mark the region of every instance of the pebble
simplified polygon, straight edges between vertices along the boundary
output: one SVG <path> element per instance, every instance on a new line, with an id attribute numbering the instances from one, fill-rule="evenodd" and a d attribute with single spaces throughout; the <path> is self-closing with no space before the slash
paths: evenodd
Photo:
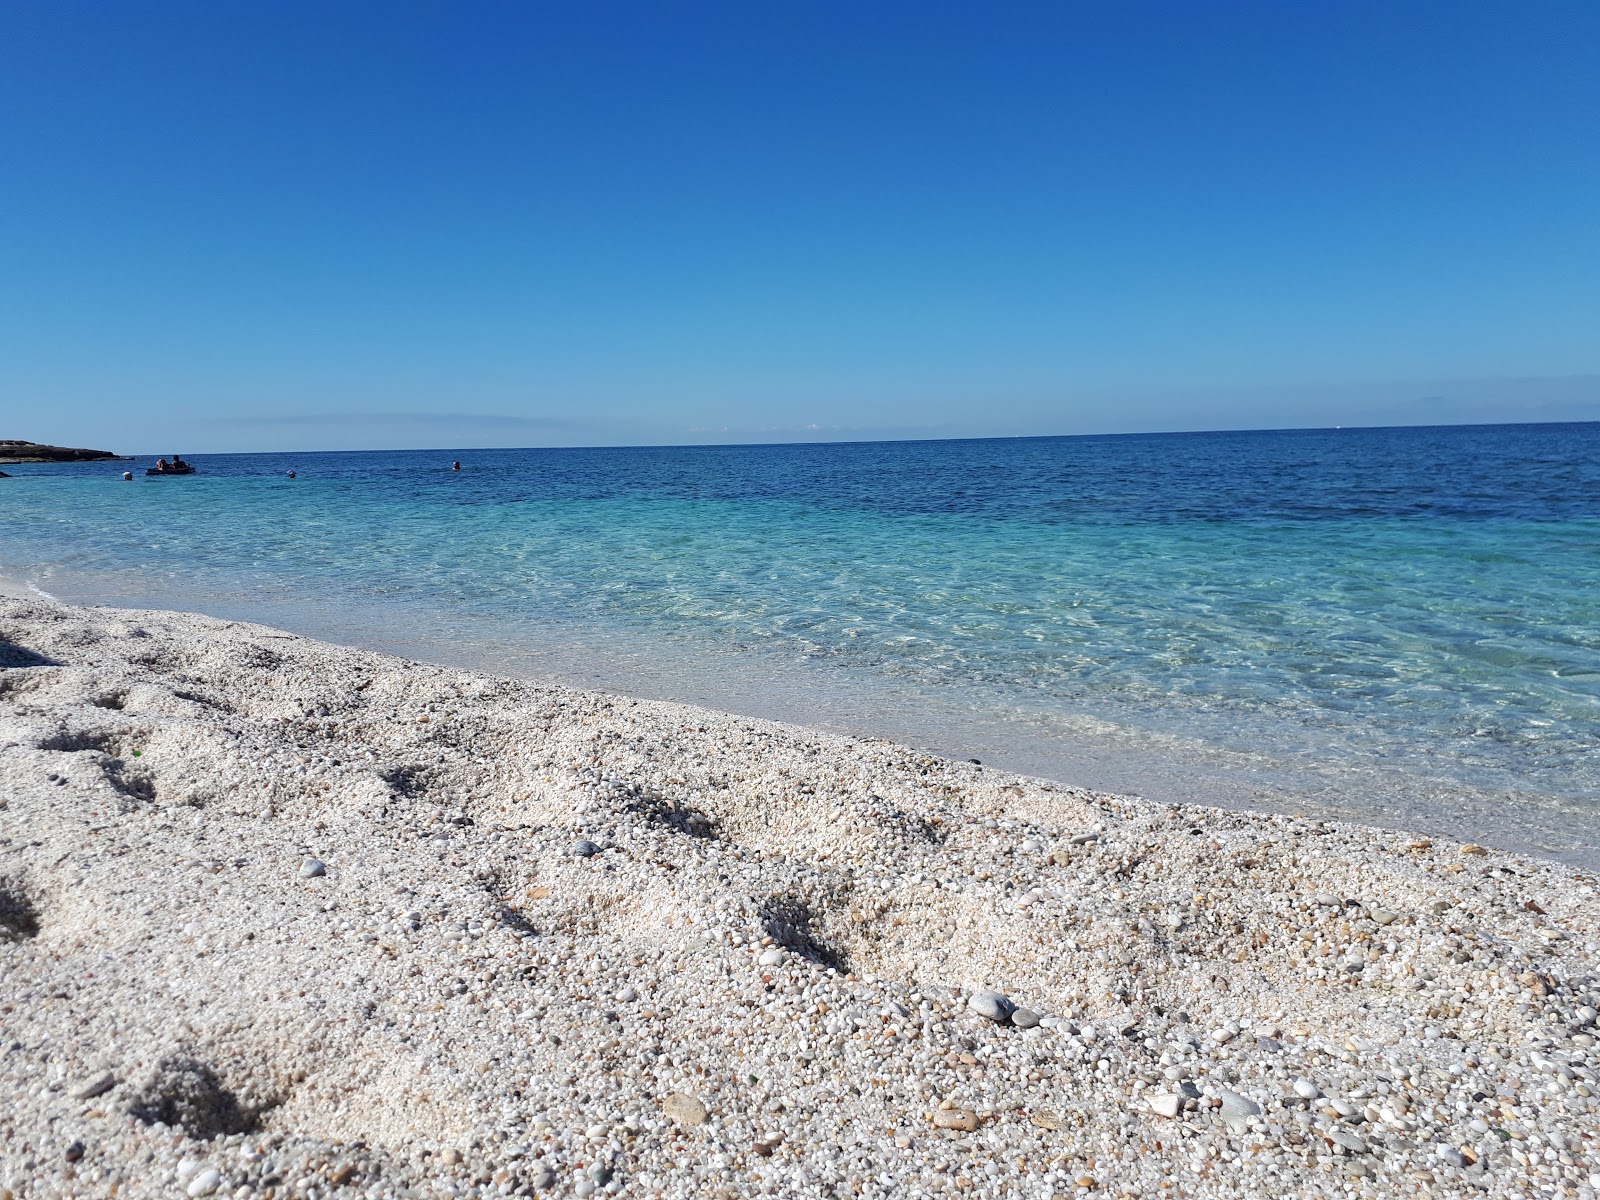
<path id="1" fill-rule="evenodd" d="M 684 1093 L 674 1093 L 665 1097 L 661 1102 L 661 1108 L 664 1115 L 679 1126 L 692 1127 L 704 1124 L 708 1118 L 708 1112 L 703 1103 L 695 1097 Z"/>
<path id="2" fill-rule="evenodd" d="M 189 1183 L 186 1189 L 186 1194 L 191 1197 L 198 1197 L 208 1195 L 216 1189 L 221 1181 L 220 1171 L 214 1168 L 209 1168 L 199 1172 Z"/>
<path id="3" fill-rule="evenodd" d="M 1398 920 L 1399 914 L 1391 909 L 1381 908 L 1369 909 L 1369 915 L 1373 921 L 1381 926 L 1387 926 Z"/>
<path id="4" fill-rule="evenodd" d="M 934 1124 L 937 1128 L 974 1132 L 978 1129 L 978 1119 L 976 1113 L 968 1109 L 952 1108 L 935 1110 L 932 1116 Z"/>
<path id="5" fill-rule="evenodd" d="M 771 947 L 762 952 L 758 960 L 758 964 L 763 967 L 780 966 L 785 962 L 787 956 L 784 950 L 778 947 Z"/>
<path id="6" fill-rule="evenodd" d="M 594 842 L 588 839 L 577 839 L 571 844 L 570 851 L 574 857 L 590 857 L 600 853 L 600 847 Z"/>
<path id="7" fill-rule="evenodd" d="M 1011 1014 L 1011 1023 L 1016 1027 L 1025 1029 L 1037 1027 L 1041 1021 L 1040 1015 L 1032 1010 L 1024 1007 L 1017 1007 Z"/>
<path id="8" fill-rule="evenodd" d="M 1304 1099 L 1310 1100 L 1318 1098 L 1321 1094 L 1320 1089 L 1311 1080 L 1304 1078 L 1298 1078 L 1293 1082 L 1292 1087 L 1296 1095 Z"/>
<path id="9" fill-rule="evenodd" d="M 557 1181 L 556 1172 L 547 1167 L 536 1170 L 529 1178 L 528 1183 L 534 1190 L 546 1190 L 554 1186 Z"/>
<path id="10" fill-rule="evenodd" d="M 307 857 L 302 863 L 299 869 L 299 874 L 301 878 L 309 879 L 324 876 L 326 869 L 323 862 L 315 858 Z"/>
<path id="11" fill-rule="evenodd" d="M 1218 1089 L 1217 1096 L 1221 1101 L 1220 1114 L 1223 1120 L 1235 1127 L 1241 1126 L 1262 1113 L 1261 1106 L 1244 1096 L 1227 1089 Z"/>
<path id="12" fill-rule="evenodd" d="M 988 991 L 980 991 L 972 994 L 967 1001 L 968 1010 L 996 1023 L 1005 1023 L 1015 1010 L 1015 1006 L 1004 994 Z"/>
<path id="13" fill-rule="evenodd" d="M 618 1003 L 626 1004 L 635 1002 L 638 998 L 638 993 L 636 989 L 630 986 L 623 989 L 616 993 L 615 998 Z"/>
<path id="14" fill-rule="evenodd" d="M 1353 1132 L 1343 1127 L 1336 1126 L 1325 1131 L 1325 1136 L 1336 1145 L 1351 1153 L 1365 1153 L 1368 1149 L 1367 1145 L 1363 1139 Z"/>
<path id="15" fill-rule="evenodd" d="M 1168 1118 L 1175 1118 L 1182 1109 L 1184 1102 L 1183 1097 L 1169 1093 L 1156 1093 L 1147 1097 L 1146 1102 L 1151 1111 L 1160 1116 Z"/>
<path id="16" fill-rule="evenodd" d="M 106 1071 L 95 1077 L 71 1093 L 75 1099 L 83 1100 L 97 1097 L 110 1091 L 116 1084 L 116 1078 L 112 1072 Z"/>

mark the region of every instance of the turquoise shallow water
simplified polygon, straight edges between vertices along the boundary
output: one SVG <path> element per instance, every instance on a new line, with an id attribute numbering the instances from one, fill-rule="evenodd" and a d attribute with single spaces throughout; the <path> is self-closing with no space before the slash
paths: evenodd
<path id="1" fill-rule="evenodd" d="M 1600 424 L 748 447 L 199 456 L 196 477 L 120 482 L 120 464 L 15 467 L 0 492 L 0 570 L 69 600 L 187 608 L 263 620 L 324 637 L 500 671 L 557 678 L 887 736 L 1071 781 L 1166 798 L 1318 811 L 1469 836 L 1600 864 Z"/>

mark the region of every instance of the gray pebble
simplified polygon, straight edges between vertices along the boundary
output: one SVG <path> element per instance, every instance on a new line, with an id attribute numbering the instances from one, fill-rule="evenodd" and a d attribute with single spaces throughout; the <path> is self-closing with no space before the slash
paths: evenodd
<path id="1" fill-rule="evenodd" d="M 299 877 L 307 879 L 324 876 L 326 871 L 325 864 L 316 858 L 305 858 L 299 869 Z"/>
<path id="2" fill-rule="evenodd" d="M 1011 1014 L 1011 1023 L 1018 1028 L 1033 1028 L 1039 1025 L 1041 1019 L 1039 1014 L 1027 1008 L 1017 1007 Z"/>
<path id="3" fill-rule="evenodd" d="M 600 847 L 595 843 L 587 839 L 578 839 L 571 844 L 571 854 L 577 857 L 590 857 L 600 852 Z"/>
<path id="4" fill-rule="evenodd" d="M 82 1100 L 91 1099 L 109 1092 L 117 1082 L 112 1072 L 106 1071 L 97 1076 L 72 1093 L 74 1098 Z"/>
<path id="5" fill-rule="evenodd" d="M 980 991 L 970 996 L 967 1002 L 968 1009 L 976 1014 L 996 1023 L 1005 1023 L 1015 1011 L 1015 1005 L 1004 995 L 996 992 Z"/>
<path id="6" fill-rule="evenodd" d="M 1329 1140 L 1351 1153 L 1365 1153 L 1368 1148 L 1365 1142 L 1356 1134 L 1344 1128 L 1336 1127 L 1324 1131 Z"/>

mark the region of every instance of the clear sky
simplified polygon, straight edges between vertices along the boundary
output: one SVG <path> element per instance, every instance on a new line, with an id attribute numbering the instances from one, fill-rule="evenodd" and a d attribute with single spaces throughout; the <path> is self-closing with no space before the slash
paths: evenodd
<path id="1" fill-rule="evenodd" d="M 486 3 L 0 0 L 0 434 L 135 452 L 788 440 L 1600 417 L 1600 3 L 1574 2 L 1250 2 L 850 3 L 557 0 Z"/>

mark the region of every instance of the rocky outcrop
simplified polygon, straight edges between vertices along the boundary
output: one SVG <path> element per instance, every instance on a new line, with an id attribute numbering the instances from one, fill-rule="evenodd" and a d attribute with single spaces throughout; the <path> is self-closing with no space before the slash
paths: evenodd
<path id="1" fill-rule="evenodd" d="M 93 461 L 120 461 L 121 457 L 109 451 L 92 449 L 72 448 L 41 444 L 15 439 L 0 439 L 0 463 L 27 463 Z"/>

